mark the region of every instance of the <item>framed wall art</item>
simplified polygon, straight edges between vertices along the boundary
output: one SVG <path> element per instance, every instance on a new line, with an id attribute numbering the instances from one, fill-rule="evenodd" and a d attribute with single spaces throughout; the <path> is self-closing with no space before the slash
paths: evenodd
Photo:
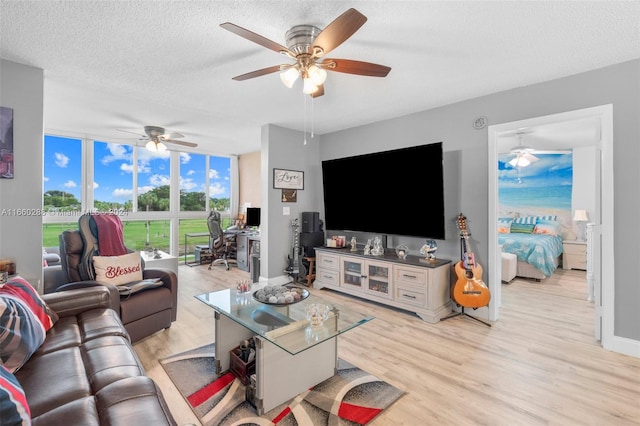
<path id="1" fill-rule="evenodd" d="M 282 202 L 297 202 L 297 190 L 287 189 L 282 189 Z"/>
<path id="2" fill-rule="evenodd" d="M 13 108 L 0 107 L 0 178 L 13 179 L 14 167 L 13 131 Z"/>
<path id="3" fill-rule="evenodd" d="M 304 171 L 298 171 L 281 169 L 273 168 L 273 185 L 274 189 L 287 189 L 304 190 Z"/>

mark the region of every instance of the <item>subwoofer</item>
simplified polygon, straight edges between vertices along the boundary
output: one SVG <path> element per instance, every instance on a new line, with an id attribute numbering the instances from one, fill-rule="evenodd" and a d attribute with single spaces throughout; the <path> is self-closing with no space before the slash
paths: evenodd
<path id="1" fill-rule="evenodd" d="M 319 231 L 315 232 L 302 232 L 299 234 L 301 251 L 303 257 L 315 257 L 315 252 L 314 247 L 324 246 L 324 231 Z"/>

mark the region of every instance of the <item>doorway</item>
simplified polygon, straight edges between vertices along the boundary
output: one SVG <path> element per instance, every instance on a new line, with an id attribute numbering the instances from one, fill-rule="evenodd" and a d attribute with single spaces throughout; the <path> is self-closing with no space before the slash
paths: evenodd
<path id="1" fill-rule="evenodd" d="M 596 107 L 539 117 L 491 126 L 488 128 L 489 166 L 489 211 L 488 215 L 489 249 L 489 285 L 493 303 L 489 307 L 489 320 L 499 320 L 501 301 L 501 281 L 499 272 L 501 268 L 501 258 L 497 235 L 498 189 L 497 168 L 499 152 L 503 152 L 504 135 L 514 133 L 523 128 L 531 129 L 552 126 L 566 129 L 579 128 L 571 124 L 579 124 L 583 135 L 571 137 L 550 139 L 544 149 L 569 149 L 589 142 L 596 150 L 596 160 L 593 166 L 597 176 L 594 216 L 591 220 L 595 225 L 592 251 L 594 262 L 593 267 L 595 302 L 594 334 L 601 342 L 603 347 L 609 349 L 613 336 L 614 279 L 613 246 L 613 159 L 612 155 L 613 143 L 613 124 L 612 105 L 605 105 Z M 585 137 L 585 130 L 592 138 Z"/>

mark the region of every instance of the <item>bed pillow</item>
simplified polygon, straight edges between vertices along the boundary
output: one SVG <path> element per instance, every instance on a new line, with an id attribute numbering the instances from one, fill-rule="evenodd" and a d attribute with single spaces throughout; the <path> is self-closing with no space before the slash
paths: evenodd
<path id="1" fill-rule="evenodd" d="M 4 366 L 0 364 L 0 417 L 2 424 L 11 425 L 31 425 L 31 414 L 24 391 L 15 376 Z"/>
<path id="2" fill-rule="evenodd" d="M 517 223 L 515 222 L 511 224 L 510 231 L 512 233 L 520 233 L 529 234 L 533 233 L 533 231 L 536 225 L 534 224 L 529 224 Z"/>
<path id="3" fill-rule="evenodd" d="M 554 235 L 552 236 L 560 235 L 561 229 L 561 223 L 557 221 L 551 220 L 539 220 L 534 229 L 533 233 L 537 234 Z"/>
<path id="4" fill-rule="evenodd" d="M 119 256 L 93 256 L 93 263 L 96 275 L 95 281 L 102 283 L 116 285 L 120 285 L 142 280 L 143 276 L 141 262 L 141 257 L 139 253 L 135 252 Z"/>
<path id="5" fill-rule="evenodd" d="M 513 219 L 511 218 L 499 218 L 498 221 L 498 233 L 508 233 L 510 232 L 510 228 L 513 221 Z"/>
<path id="6" fill-rule="evenodd" d="M 6 283 L 0 286 L 0 361 L 9 371 L 13 373 L 23 366 L 44 341 L 47 332 L 55 323 L 58 319 L 58 315 L 43 301 L 35 290 L 27 281 L 20 277 L 15 277 Z"/>
<path id="7" fill-rule="evenodd" d="M 555 215 L 543 215 L 539 216 L 524 216 L 513 219 L 514 223 L 527 224 L 535 224 L 539 222 L 537 221 L 544 220 L 557 220 L 557 216 Z"/>

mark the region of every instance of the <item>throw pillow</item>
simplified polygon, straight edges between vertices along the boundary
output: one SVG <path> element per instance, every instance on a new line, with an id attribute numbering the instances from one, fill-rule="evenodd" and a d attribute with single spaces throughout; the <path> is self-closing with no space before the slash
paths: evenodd
<path id="1" fill-rule="evenodd" d="M 15 376 L 4 366 L 0 365 L 0 417 L 3 425 L 31 425 L 31 414 L 24 391 Z"/>
<path id="2" fill-rule="evenodd" d="M 510 232 L 510 228 L 513 221 L 513 219 L 511 218 L 499 218 L 498 221 L 498 232 L 501 233 L 508 233 Z"/>
<path id="3" fill-rule="evenodd" d="M 522 233 L 531 234 L 533 231 L 536 225 L 535 224 L 531 224 L 515 223 L 515 222 L 511 224 L 510 231 L 512 233 Z"/>
<path id="4" fill-rule="evenodd" d="M 43 343 L 47 332 L 58 319 L 57 314 L 47 306 L 34 289 L 27 281 L 20 277 L 14 277 L 12 280 L 0 286 L 0 361 L 12 374 L 25 364 Z"/>
<path id="5" fill-rule="evenodd" d="M 141 258 L 139 253 L 135 252 L 119 256 L 93 256 L 93 263 L 96 275 L 96 281 L 102 283 L 117 285 L 125 284 L 142 280 L 143 276 L 141 264 Z"/>
<path id="6" fill-rule="evenodd" d="M 560 234 L 561 228 L 561 223 L 557 221 L 551 220 L 539 220 L 534 229 L 533 233 L 538 234 L 542 234 L 551 235 L 555 236 Z"/>

